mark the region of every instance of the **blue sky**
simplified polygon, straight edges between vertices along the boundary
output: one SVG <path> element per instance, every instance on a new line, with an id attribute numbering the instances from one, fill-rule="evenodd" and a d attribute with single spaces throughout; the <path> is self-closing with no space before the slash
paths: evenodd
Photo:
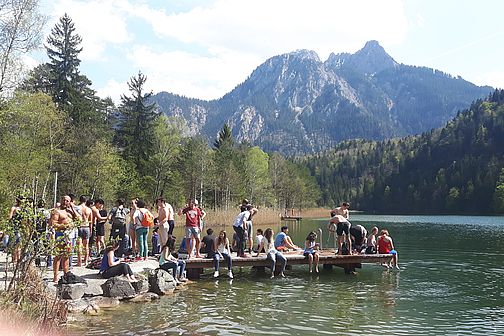
<path id="1" fill-rule="evenodd" d="M 253 70 L 270 57 L 300 49 L 315 50 L 323 61 L 332 53 L 355 52 L 369 40 L 377 40 L 396 61 L 406 64 L 432 67 L 478 84 L 504 88 L 504 20 L 500 17 L 504 11 L 504 1 L 494 0 L 385 0 L 205 0 L 155 0 L 42 0 L 42 11 L 50 17 L 46 33 L 66 11 L 75 23 L 77 33 L 82 36 L 81 71 L 92 80 L 94 89 L 103 97 L 110 96 L 117 102 L 121 94 L 128 93 L 126 82 L 140 71 L 147 75 L 146 89 L 155 92 L 166 91 L 194 98 L 207 99 L 219 98 L 247 78 Z M 35 62 L 47 62 L 45 52 L 39 52 L 32 55 Z"/>

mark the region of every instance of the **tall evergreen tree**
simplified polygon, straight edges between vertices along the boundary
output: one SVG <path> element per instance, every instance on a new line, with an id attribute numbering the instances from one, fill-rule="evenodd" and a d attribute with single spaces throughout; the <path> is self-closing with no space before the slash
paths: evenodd
<path id="1" fill-rule="evenodd" d="M 136 77 L 131 77 L 128 85 L 131 96 L 122 95 L 118 113 L 119 117 L 118 129 L 116 139 L 118 145 L 124 149 L 123 154 L 125 159 L 135 164 L 137 171 L 140 172 L 145 171 L 145 165 L 149 158 L 153 152 L 155 135 L 154 131 L 157 117 L 159 116 L 154 103 L 148 105 L 148 101 L 152 93 L 144 93 L 144 86 L 147 78 L 140 71 Z"/>
<path id="2" fill-rule="evenodd" d="M 50 60 L 49 65 L 52 76 L 50 85 L 54 100 L 57 104 L 62 105 L 68 104 L 71 94 L 72 86 L 72 82 L 76 82 L 80 77 L 78 69 L 80 62 L 78 56 L 82 49 L 79 45 L 82 43 L 82 37 L 75 33 L 76 30 L 71 18 L 65 13 L 60 19 L 58 23 L 52 28 L 51 33 L 47 39 L 46 50 Z"/>

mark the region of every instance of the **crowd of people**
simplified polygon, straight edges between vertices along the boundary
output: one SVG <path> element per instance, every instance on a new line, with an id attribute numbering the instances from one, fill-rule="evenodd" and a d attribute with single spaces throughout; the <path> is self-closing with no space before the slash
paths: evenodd
<path id="1" fill-rule="evenodd" d="M 39 236 L 47 238 L 53 243 L 53 248 L 46 257 L 47 265 L 53 267 L 53 281 L 57 282 L 60 267 L 66 274 L 73 264 L 72 258 L 77 255 L 76 267 L 87 266 L 97 258 L 101 258 L 99 265 L 101 275 L 105 278 L 122 275 L 131 281 L 136 281 L 127 261 L 146 260 L 150 254 L 159 258 L 159 267 L 165 270 L 171 270 L 176 282 L 185 282 L 186 260 L 193 258 L 205 258 L 214 259 L 214 277 L 219 277 L 220 263 L 224 262 L 227 267 L 227 276 L 232 279 L 233 252 L 240 258 L 256 257 L 265 254 L 270 264 L 271 277 L 276 276 L 275 269 L 279 270 L 278 274 L 283 278 L 287 262 L 285 251 L 301 251 L 308 260 L 309 272 L 319 272 L 319 265 L 321 243 L 317 242 L 318 237 L 315 231 L 309 232 L 302 248 L 295 244 L 289 235 L 289 226 L 282 226 L 280 231 L 276 236 L 272 228 L 257 229 L 254 237 L 253 218 L 258 211 L 246 198 L 242 201 L 239 212 L 232 225 L 234 233 L 231 242 L 226 231 L 222 229 L 215 238 L 212 228 L 207 228 L 205 237 L 201 238 L 206 214 L 195 199 L 189 199 L 186 205 L 176 213 L 185 219 L 185 234 L 177 251 L 175 246 L 176 238 L 173 234 L 175 223 L 175 212 L 172 206 L 163 198 L 156 199 L 157 215 L 156 219 L 143 200 L 133 199 L 127 207 L 124 199 L 118 199 L 115 206 L 108 211 L 105 210 L 105 202 L 99 198 L 93 201 L 84 196 L 79 197 L 78 205 L 74 203 L 75 195 L 69 194 L 62 197 L 52 210 L 47 210 L 42 202 L 36 205 L 39 220 L 36 230 Z M 331 218 L 328 225 L 328 231 L 337 237 L 337 254 L 372 253 L 388 253 L 393 255 L 392 262 L 383 266 L 398 268 L 398 256 L 387 230 L 382 230 L 378 236 L 378 227 L 373 227 L 368 237 L 366 229 L 361 225 L 351 225 L 349 219 L 349 203 L 345 202 L 331 211 Z M 23 206 L 34 206 L 29 202 L 23 202 L 19 197 L 9 213 L 9 219 L 13 226 L 12 237 L 2 234 L 3 245 L 17 246 L 22 238 L 20 231 Z M 13 248 L 11 257 L 14 262 L 20 257 L 18 248 Z M 107 222 L 111 224 L 109 239 L 105 239 Z M 149 249 L 148 239 L 151 228 L 151 248 Z M 39 239 L 32 240 L 39 245 Z M 36 260 L 40 265 L 40 257 Z"/>

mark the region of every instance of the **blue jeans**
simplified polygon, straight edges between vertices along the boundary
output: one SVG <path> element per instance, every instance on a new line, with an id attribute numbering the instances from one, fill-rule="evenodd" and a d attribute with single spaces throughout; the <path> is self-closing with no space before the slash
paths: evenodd
<path id="1" fill-rule="evenodd" d="M 287 261 L 287 260 L 283 254 L 279 251 L 270 251 L 267 255 L 267 259 L 269 259 L 270 260 L 271 270 L 273 273 L 275 270 L 277 260 L 278 261 L 280 261 L 281 265 L 281 272 L 284 272 L 286 267 Z"/>
<path id="2" fill-rule="evenodd" d="M 232 260 L 231 256 L 226 253 L 222 253 L 223 258 L 227 261 L 228 270 L 231 271 L 232 267 Z M 221 257 L 220 256 L 218 253 L 215 253 L 214 258 L 213 256 L 214 262 L 214 266 L 216 271 L 220 270 L 219 269 L 219 265 Z"/>
<path id="3" fill-rule="evenodd" d="M 178 278 L 182 277 L 183 274 L 185 270 L 186 264 L 187 263 L 183 260 L 178 260 L 177 262 L 169 260 L 164 263 L 164 264 L 160 266 L 160 268 L 168 272 L 169 269 L 172 269 L 172 274 L 174 278 L 177 278 L 177 268 L 179 269 L 178 274 Z"/>
<path id="4" fill-rule="evenodd" d="M 140 252 L 140 257 L 142 257 L 146 258 L 148 253 L 148 237 L 147 239 L 149 229 L 146 227 L 140 227 L 135 230 L 138 244 L 138 248 Z"/>

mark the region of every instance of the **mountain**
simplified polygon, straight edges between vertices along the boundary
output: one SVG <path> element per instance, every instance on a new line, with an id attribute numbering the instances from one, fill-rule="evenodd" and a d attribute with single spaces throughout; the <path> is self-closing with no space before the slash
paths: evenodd
<path id="1" fill-rule="evenodd" d="M 504 212 L 504 90 L 496 90 L 485 100 L 479 100 L 471 104 L 470 108 L 460 113 L 443 127 L 426 132 L 420 135 L 381 141 L 353 140 L 341 143 L 333 150 L 299 159 L 300 163 L 308 168 L 317 181 L 323 194 L 321 204 L 332 206 L 343 201 L 351 200 L 355 208 L 371 212 L 384 213 L 467 213 L 477 214 Z"/>
<path id="2" fill-rule="evenodd" d="M 287 154 L 310 153 L 333 147 L 342 140 L 358 138 L 377 140 L 419 133 L 442 125 L 460 110 L 467 107 L 473 100 L 484 97 L 493 90 L 489 87 L 479 87 L 469 82 L 429 68 L 410 66 L 398 63 L 375 41 L 368 41 L 362 49 L 353 54 L 346 53 L 332 54 L 323 62 L 314 51 L 301 50 L 273 57 L 255 69 L 247 79 L 220 99 L 209 101 L 187 98 L 162 91 L 152 97 L 165 115 L 180 117 L 186 121 L 189 135 L 201 134 L 212 141 L 226 122 L 230 125 L 237 140 L 257 145 L 267 151 L 279 151 Z"/>

